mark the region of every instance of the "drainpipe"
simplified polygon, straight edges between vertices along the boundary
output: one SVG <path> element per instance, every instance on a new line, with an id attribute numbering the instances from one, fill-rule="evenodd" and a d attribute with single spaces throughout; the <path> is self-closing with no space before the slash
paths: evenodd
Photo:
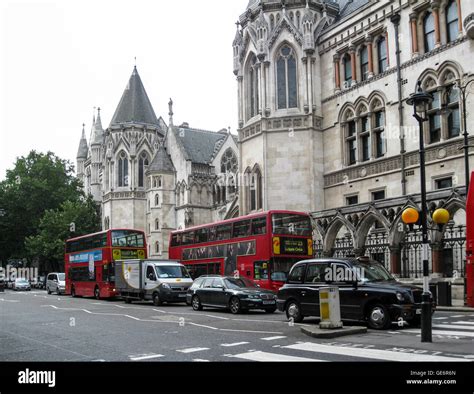
<path id="1" fill-rule="evenodd" d="M 406 165 L 405 156 L 406 152 L 405 147 L 404 116 L 403 109 L 402 82 L 401 70 L 400 47 L 399 27 L 401 18 L 401 8 L 402 10 L 401 0 L 399 0 L 399 11 L 393 15 L 390 19 L 394 26 L 395 31 L 396 43 L 396 58 L 397 76 L 398 98 L 399 127 L 400 133 L 400 144 L 401 166 L 401 175 L 402 191 L 402 195 L 406 195 L 406 176 L 405 171 Z"/>

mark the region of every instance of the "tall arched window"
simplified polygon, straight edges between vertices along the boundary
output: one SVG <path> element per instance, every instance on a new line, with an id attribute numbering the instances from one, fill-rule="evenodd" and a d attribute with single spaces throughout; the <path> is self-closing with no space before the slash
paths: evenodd
<path id="1" fill-rule="evenodd" d="M 277 91 L 278 109 L 295 108 L 297 107 L 297 80 L 296 59 L 293 49 L 287 45 L 284 45 L 279 52 L 279 56 L 277 60 Z"/>
<path id="2" fill-rule="evenodd" d="M 263 199 L 262 180 L 262 176 L 259 168 L 258 167 L 255 171 L 256 189 L 256 209 L 262 209 L 263 207 Z"/>
<path id="3" fill-rule="evenodd" d="M 128 160 L 125 152 L 123 151 L 122 151 L 119 156 L 118 163 L 118 186 L 120 187 L 124 187 L 129 186 L 129 177 L 128 164 Z"/>
<path id="4" fill-rule="evenodd" d="M 160 200 L 160 198 L 158 194 L 156 194 L 155 197 L 155 206 L 159 206 Z"/>
<path id="5" fill-rule="evenodd" d="M 388 66 L 387 45 L 386 39 L 383 35 L 378 41 L 377 43 L 378 63 L 378 69 L 379 73 L 381 73 L 385 72 Z"/>
<path id="6" fill-rule="evenodd" d="M 424 17 L 423 22 L 424 42 L 425 48 L 425 52 L 427 52 L 432 51 L 435 47 L 435 29 L 434 16 L 432 12 L 430 12 Z"/>
<path id="7" fill-rule="evenodd" d="M 456 0 L 450 0 L 447 5 L 445 9 L 446 18 L 447 34 L 447 42 L 451 42 L 457 39 L 459 32 L 459 28 L 458 9 Z"/>
<path id="8" fill-rule="evenodd" d="M 160 253 L 160 243 L 157 241 L 156 240 L 155 247 L 155 253 L 158 254 Z"/>
<path id="9" fill-rule="evenodd" d="M 360 53 L 361 74 L 362 81 L 364 81 L 368 79 L 369 69 L 369 58 L 368 49 L 365 45 L 361 48 Z"/>
<path id="10" fill-rule="evenodd" d="M 256 56 L 252 55 L 249 62 L 248 71 L 248 103 L 249 101 L 248 110 L 249 108 L 248 115 L 248 119 L 252 118 L 258 114 L 259 105 L 258 82 L 258 75 L 259 69 Z"/>
<path id="11" fill-rule="evenodd" d="M 351 82 L 353 77 L 352 76 L 352 70 L 351 57 L 349 54 L 345 54 L 343 58 L 344 78 L 345 81 L 347 82 Z"/>
<path id="12" fill-rule="evenodd" d="M 145 177 L 146 167 L 148 167 L 149 163 L 148 156 L 146 152 L 142 152 L 139 159 L 138 178 L 138 186 L 140 187 L 144 187 Z"/>
<path id="13" fill-rule="evenodd" d="M 160 223 L 159 219 L 156 219 L 155 222 L 155 230 L 158 230 L 156 231 L 160 230 Z"/>

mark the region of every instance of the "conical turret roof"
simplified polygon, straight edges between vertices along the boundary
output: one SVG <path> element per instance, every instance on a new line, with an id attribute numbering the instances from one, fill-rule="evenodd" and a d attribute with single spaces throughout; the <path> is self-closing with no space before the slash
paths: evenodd
<path id="1" fill-rule="evenodd" d="M 122 123 L 136 123 L 158 125 L 158 120 L 152 106 L 137 70 L 136 66 L 135 66 L 118 106 L 112 119 L 110 125 L 118 125 Z"/>
<path id="2" fill-rule="evenodd" d="M 160 146 L 153 159 L 149 167 L 147 172 L 150 173 L 154 172 L 157 173 L 175 173 L 175 168 L 173 164 L 169 155 L 163 146 Z"/>
<path id="3" fill-rule="evenodd" d="M 92 129 L 91 145 L 96 145 L 101 144 L 103 143 L 104 135 L 104 131 L 102 126 L 100 112 L 100 108 L 98 108 L 97 118 L 95 120 Z"/>
<path id="4" fill-rule="evenodd" d="M 82 134 L 80 141 L 77 155 L 77 159 L 87 159 L 88 153 L 88 145 L 85 133 L 85 128 L 84 130 L 85 125 L 83 125 Z"/>

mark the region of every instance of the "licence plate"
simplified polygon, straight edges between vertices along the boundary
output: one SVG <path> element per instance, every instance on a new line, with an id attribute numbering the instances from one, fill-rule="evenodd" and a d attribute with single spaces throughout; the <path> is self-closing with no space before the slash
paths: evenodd
<path id="1" fill-rule="evenodd" d="M 178 297 L 186 297 L 186 294 L 179 294 Z"/>
<path id="2" fill-rule="evenodd" d="M 421 315 L 421 309 L 416 309 L 416 315 Z"/>
<path id="3" fill-rule="evenodd" d="M 263 305 L 266 305 L 275 304 L 275 301 L 263 301 Z"/>

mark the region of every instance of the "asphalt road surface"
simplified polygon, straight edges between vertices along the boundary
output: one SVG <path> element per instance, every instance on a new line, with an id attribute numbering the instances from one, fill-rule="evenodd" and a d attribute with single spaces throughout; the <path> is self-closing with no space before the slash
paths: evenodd
<path id="1" fill-rule="evenodd" d="M 317 324 L 317 319 L 307 319 L 301 324 L 290 325 L 283 313 L 268 314 L 258 311 L 236 315 L 226 311 L 211 309 L 196 312 L 186 305 L 164 305 L 158 308 L 149 303 L 126 304 L 119 300 L 110 301 L 52 295 L 47 295 L 45 291 L 15 292 L 8 290 L 0 294 L 0 361 L 129 361 L 133 362 L 154 361 L 392 361 L 474 361 L 474 313 L 436 312 L 433 321 L 433 343 L 421 343 L 420 329 L 393 327 L 386 331 L 369 330 L 367 334 L 356 335 L 328 340 L 311 338 L 300 331 L 300 326 Z"/>

